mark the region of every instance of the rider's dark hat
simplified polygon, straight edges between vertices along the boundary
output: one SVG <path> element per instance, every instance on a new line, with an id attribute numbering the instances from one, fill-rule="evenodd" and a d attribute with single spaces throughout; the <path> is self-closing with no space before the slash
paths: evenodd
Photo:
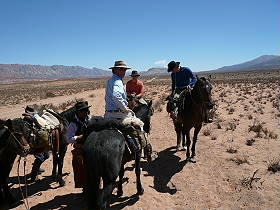
<path id="1" fill-rule="evenodd" d="M 77 111 L 81 111 L 86 110 L 90 107 L 92 106 L 89 106 L 87 101 L 80 101 L 82 102 L 77 102 L 75 105 L 76 112 Z"/>
<path id="2" fill-rule="evenodd" d="M 34 107 L 27 105 L 25 108 L 25 113 L 32 114 L 36 114 L 37 113 L 34 108 Z"/>
<path id="3" fill-rule="evenodd" d="M 171 72 L 175 67 L 179 67 L 180 63 L 181 62 L 179 62 L 172 61 L 168 63 L 168 70 L 166 71 Z"/>
<path id="4" fill-rule="evenodd" d="M 139 76 L 141 75 L 137 72 L 139 71 L 133 70 L 130 76 L 133 77 Z"/>

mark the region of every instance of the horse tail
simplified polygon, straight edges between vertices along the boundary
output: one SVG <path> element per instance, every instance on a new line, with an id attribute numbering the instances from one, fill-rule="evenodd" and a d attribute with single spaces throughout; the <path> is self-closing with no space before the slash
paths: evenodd
<path id="1" fill-rule="evenodd" d="M 99 193 L 99 188 L 100 178 L 103 178 L 103 183 L 107 184 L 109 181 L 112 185 L 117 178 L 121 169 L 122 159 L 125 147 L 125 140 L 123 135 L 119 131 L 112 129 L 108 129 L 97 132 L 92 132 L 87 138 L 83 146 L 84 150 L 85 166 L 85 189 L 87 204 L 89 209 L 97 209 L 104 204 L 103 192 Z"/>

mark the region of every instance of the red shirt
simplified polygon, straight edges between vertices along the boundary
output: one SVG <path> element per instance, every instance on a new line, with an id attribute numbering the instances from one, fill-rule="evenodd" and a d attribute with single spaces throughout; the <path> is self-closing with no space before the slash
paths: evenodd
<path id="1" fill-rule="evenodd" d="M 128 96 L 129 96 L 133 94 L 137 94 L 135 95 L 139 97 L 137 98 L 141 98 L 144 94 L 144 85 L 142 81 L 138 80 L 137 81 L 133 80 L 129 80 L 126 85 L 126 91 Z"/>

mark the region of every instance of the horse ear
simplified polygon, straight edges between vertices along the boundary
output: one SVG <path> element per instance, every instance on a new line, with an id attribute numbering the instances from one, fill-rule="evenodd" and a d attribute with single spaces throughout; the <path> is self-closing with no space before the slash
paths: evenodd
<path id="1" fill-rule="evenodd" d="M 5 125 L 6 123 L 6 125 L 10 131 L 13 131 L 13 126 L 12 121 L 13 120 L 10 119 L 6 120 Z"/>
<path id="2" fill-rule="evenodd" d="M 153 102 L 151 99 L 148 104 L 148 107 L 151 107 Z"/>

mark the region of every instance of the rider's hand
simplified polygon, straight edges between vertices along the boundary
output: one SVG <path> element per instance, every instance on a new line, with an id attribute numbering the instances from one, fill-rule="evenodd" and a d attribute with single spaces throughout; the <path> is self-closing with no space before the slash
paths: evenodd
<path id="1" fill-rule="evenodd" d="M 128 108 L 129 109 L 126 109 L 127 114 L 128 113 L 131 113 L 133 117 L 134 115 L 135 117 L 135 114 L 132 110 Z"/>

